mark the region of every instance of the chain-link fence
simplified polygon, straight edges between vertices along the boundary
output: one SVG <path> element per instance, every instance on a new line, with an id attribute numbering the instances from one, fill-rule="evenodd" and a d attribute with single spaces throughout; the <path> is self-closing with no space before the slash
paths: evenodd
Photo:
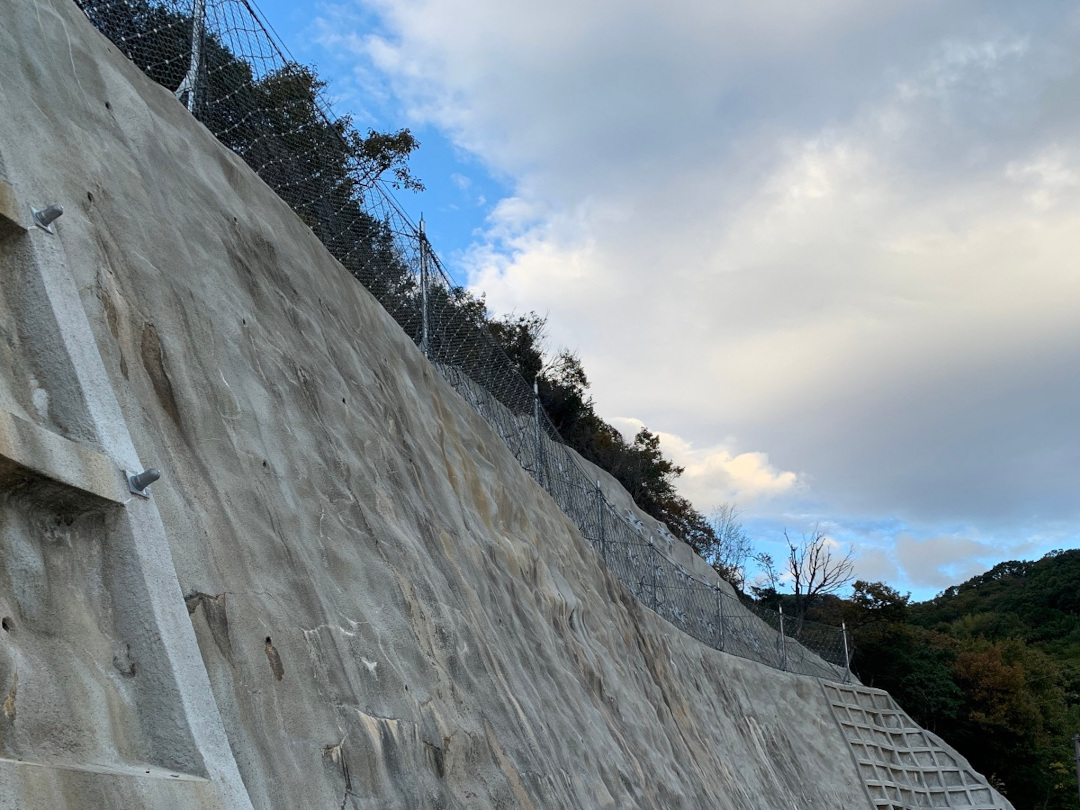
<path id="1" fill-rule="evenodd" d="M 674 540 L 663 527 L 650 531 L 629 509 L 620 515 L 577 455 L 563 444 L 534 393 L 484 326 L 482 304 L 449 278 L 423 233 L 402 211 L 379 178 L 385 166 L 368 152 L 347 118 L 334 118 L 321 95 L 322 85 L 311 71 L 292 60 L 248 0 L 75 0 L 91 22 L 152 79 L 170 89 L 219 140 L 243 158 L 319 237 L 330 253 L 377 298 L 446 379 L 493 426 L 522 465 L 582 531 L 612 571 L 640 602 L 704 644 L 778 668 L 840 681 L 849 679 L 846 633 L 840 628 L 806 621 L 786 623 L 782 614 L 743 600 L 718 581 L 708 581 L 673 561 L 666 550 Z"/>
<path id="2" fill-rule="evenodd" d="M 678 541 L 661 527 L 653 532 L 629 510 L 620 511 L 607 500 L 600 487 L 575 452 L 551 437 L 542 426 L 543 414 L 514 412 L 456 366 L 435 363 L 441 374 L 495 429 L 528 472 L 542 485 L 592 544 L 611 570 L 639 601 L 688 634 L 714 648 L 789 671 L 843 681 L 851 677 L 846 667 L 849 657 L 844 629 L 803 619 L 800 623 L 776 611 L 743 599 L 718 581 L 710 582 L 672 560 L 667 548 Z"/>

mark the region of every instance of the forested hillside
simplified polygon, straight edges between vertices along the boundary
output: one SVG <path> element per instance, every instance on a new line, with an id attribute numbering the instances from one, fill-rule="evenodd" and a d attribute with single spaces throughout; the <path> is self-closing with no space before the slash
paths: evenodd
<path id="1" fill-rule="evenodd" d="M 841 604 L 855 645 L 853 667 L 865 683 L 888 690 L 912 717 L 959 749 L 978 770 L 986 774 L 1019 809 L 1072 810 L 1078 805 L 1072 736 L 1080 731 L 1080 550 L 1054 551 L 1037 561 L 1009 561 L 919 604 L 881 583 L 856 582 L 853 597 Z M 838 613 L 835 602 L 823 608 L 821 619 L 834 618 Z"/>

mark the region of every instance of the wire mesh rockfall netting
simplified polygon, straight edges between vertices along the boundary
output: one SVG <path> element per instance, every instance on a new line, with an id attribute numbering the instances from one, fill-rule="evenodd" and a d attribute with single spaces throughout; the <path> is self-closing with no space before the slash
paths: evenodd
<path id="1" fill-rule="evenodd" d="M 422 233 L 401 210 L 378 177 L 385 167 L 366 153 L 348 118 L 335 118 L 321 96 L 322 85 L 312 71 L 291 59 L 247 0 L 75 0 L 93 24 L 150 77 L 170 90 L 220 141 L 241 157 L 307 224 L 335 258 L 375 296 L 448 381 L 490 423 L 522 465 L 582 531 L 618 579 L 644 604 L 680 629 L 710 646 L 779 668 L 843 681 L 848 675 L 844 635 L 839 628 L 805 621 L 785 624 L 781 614 L 744 601 L 719 584 L 706 581 L 674 562 L 666 551 L 675 540 L 663 528 L 652 532 L 632 513 L 619 514 L 573 451 L 567 449 L 530 388 L 484 326 L 483 304 L 450 279 Z"/>
<path id="2" fill-rule="evenodd" d="M 528 472 L 541 484 L 597 550 L 610 570 L 638 600 L 684 632 L 712 647 L 778 668 L 834 680 L 845 680 L 849 677 L 843 631 L 838 627 L 806 620 L 785 622 L 780 613 L 739 598 L 724 586 L 703 579 L 672 560 L 667 550 L 678 540 L 661 528 L 653 532 L 631 512 L 620 511 L 607 500 L 598 483 L 591 478 L 574 452 L 539 428 L 534 414 L 513 411 L 456 366 L 436 364 L 441 374 L 492 426 Z"/>

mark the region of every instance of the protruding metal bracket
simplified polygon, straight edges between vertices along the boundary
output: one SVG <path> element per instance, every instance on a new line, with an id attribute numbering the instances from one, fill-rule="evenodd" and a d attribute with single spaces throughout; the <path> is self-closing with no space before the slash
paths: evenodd
<path id="1" fill-rule="evenodd" d="M 149 498 L 148 487 L 160 478 L 161 474 L 159 470 L 155 468 L 149 468 L 140 473 L 134 473 L 130 471 L 125 471 L 125 475 L 128 485 L 129 491 L 134 494 L 144 498 Z"/>
<path id="2" fill-rule="evenodd" d="M 63 207 L 57 204 L 52 204 L 43 209 L 38 209 L 31 207 L 32 218 L 35 225 L 39 228 L 51 234 L 56 234 L 52 227 L 52 223 L 64 213 Z"/>

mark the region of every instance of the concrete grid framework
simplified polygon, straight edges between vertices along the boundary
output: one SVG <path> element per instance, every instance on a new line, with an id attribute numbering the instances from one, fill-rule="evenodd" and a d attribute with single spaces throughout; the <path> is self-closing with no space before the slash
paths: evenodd
<path id="1" fill-rule="evenodd" d="M 1011 806 L 955 751 L 935 735 L 920 727 L 901 709 L 887 692 L 860 686 L 835 684 L 823 682 L 822 686 L 841 730 L 850 744 L 855 761 L 875 810 L 913 810 L 917 808 L 959 808 L 963 810 L 1011 810 Z"/>

